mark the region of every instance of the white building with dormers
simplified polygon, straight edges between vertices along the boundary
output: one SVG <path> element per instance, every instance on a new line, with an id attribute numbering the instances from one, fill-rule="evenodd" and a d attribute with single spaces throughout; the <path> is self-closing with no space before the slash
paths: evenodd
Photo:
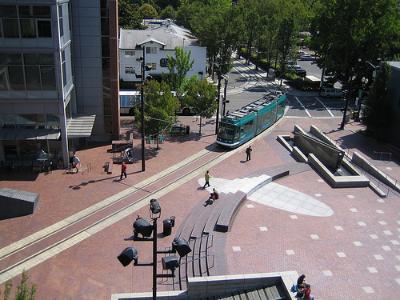
<path id="1" fill-rule="evenodd" d="M 191 52 L 191 58 L 194 62 L 191 70 L 187 74 L 187 78 L 196 75 L 201 79 L 205 78 L 206 74 L 206 47 L 201 47 L 196 38 L 192 35 L 190 31 L 173 23 L 171 20 L 144 20 L 144 24 L 149 27 L 144 30 L 132 30 L 120 29 L 120 39 L 119 43 L 120 59 L 120 80 L 127 82 L 141 82 L 141 63 L 140 59 L 143 55 L 143 47 L 145 47 L 145 62 L 147 66 L 151 66 L 151 70 L 146 72 L 146 76 L 150 75 L 156 78 L 169 71 L 167 67 L 167 56 L 175 57 L 175 47 L 182 47 L 185 52 Z"/>

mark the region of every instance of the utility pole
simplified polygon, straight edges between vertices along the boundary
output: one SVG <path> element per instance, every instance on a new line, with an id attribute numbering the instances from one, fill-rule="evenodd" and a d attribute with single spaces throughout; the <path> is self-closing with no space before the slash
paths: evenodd
<path id="1" fill-rule="evenodd" d="M 224 80 L 224 92 L 223 107 L 223 111 L 222 116 L 225 116 L 226 110 L 226 103 L 229 103 L 229 101 L 227 101 L 226 97 L 227 93 L 227 89 L 228 79 L 225 75 Z"/>
<path id="2" fill-rule="evenodd" d="M 141 92 L 141 145 L 142 165 L 142 172 L 146 171 L 145 170 L 145 139 L 144 118 L 144 92 L 145 72 L 145 45 L 143 45 L 142 64 L 142 69 Z"/>
<path id="3" fill-rule="evenodd" d="M 348 95 L 348 91 L 349 90 L 345 89 L 343 91 L 343 96 L 345 101 L 345 105 L 343 115 L 342 121 L 339 129 L 342 130 L 344 130 L 346 120 L 346 116 L 348 107 L 349 99 Z"/>
<path id="4" fill-rule="evenodd" d="M 220 97 L 221 81 L 222 77 L 220 73 L 218 73 L 218 89 L 217 102 L 217 106 L 216 121 L 215 134 L 218 134 L 219 118 L 220 99 Z"/>

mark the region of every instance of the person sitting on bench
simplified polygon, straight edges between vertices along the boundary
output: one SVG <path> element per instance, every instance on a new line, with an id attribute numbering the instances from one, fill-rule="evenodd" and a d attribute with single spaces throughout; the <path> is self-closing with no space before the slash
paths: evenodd
<path id="1" fill-rule="evenodd" d="M 213 192 L 210 195 L 207 201 L 206 201 L 204 206 L 210 205 L 214 203 L 213 202 L 219 199 L 219 195 L 215 188 L 213 188 Z"/>

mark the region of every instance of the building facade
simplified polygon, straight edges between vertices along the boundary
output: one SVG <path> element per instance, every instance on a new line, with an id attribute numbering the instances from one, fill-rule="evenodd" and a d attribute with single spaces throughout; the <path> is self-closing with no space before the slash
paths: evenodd
<path id="1" fill-rule="evenodd" d="M 15 0 L 3 0 L 0 4 L 0 160 L 2 164 L 28 166 L 37 159 L 39 153 L 44 153 L 54 162 L 66 166 L 69 160 L 70 150 L 74 150 L 79 139 L 104 140 L 119 135 L 118 74 L 117 1 L 103 0 L 37 0 L 33 1 Z"/>
<path id="2" fill-rule="evenodd" d="M 201 47 L 195 37 L 193 37 L 189 30 L 176 25 L 169 20 L 145 20 L 144 25 L 149 27 L 144 30 L 129 30 L 121 29 L 120 34 L 120 42 L 119 46 L 120 52 L 120 80 L 126 82 L 141 82 L 141 63 L 140 59 L 143 55 L 143 47 L 145 47 L 145 61 L 146 65 L 151 67 L 151 70 L 145 73 L 154 77 L 159 77 L 164 73 L 168 73 L 167 60 L 167 56 L 175 57 L 175 48 L 179 47 L 183 48 L 185 52 L 191 52 L 191 58 L 194 62 L 192 67 L 187 74 L 187 78 L 195 75 L 202 79 L 206 77 L 206 47 Z"/>

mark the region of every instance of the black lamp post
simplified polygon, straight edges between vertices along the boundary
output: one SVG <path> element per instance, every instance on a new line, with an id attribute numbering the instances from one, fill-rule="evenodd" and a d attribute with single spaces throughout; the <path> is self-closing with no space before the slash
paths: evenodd
<path id="1" fill-rule="evenodd" d="M 359 122 L 360 120 L 360 115 L 361 111 L 362 103 L 364 96 L 364 91 L 368 83 L 368 78 L 364 77 L 362 77 L 361 82 L 361 87 L 362 87 L 359 99 L 358 100 L 358 111 L 357 118 Z"/>
<path id="2" fill-rule="evenodd" d="M 172 250 L 160 251 L 157 250 L 157 221 L 161 215 L 161 207 L 157 199 L 150 199 L 150 217 L 154 223 L 152 225 L 145 219 L 138 217 L 133 225 L 134 229 L 134 233 L 133 240 L 138 241 L 153 241 L 153 254 L 152 263 L 139 263 L 138 252 L 135 247 L 129 247 L 123 250 L 118 257 L 118 259 L 125 268 L 128 265 L 133 261 L 135 266 L 153 266 L 153 276 L 152 295 L 153 300 L 157 300 L 157 278 L 171 278 L 175 277 L 175 270 L 180 264 L 180 259 L 173 255 L 162 258 L 163 269 L 171 270 L 171 274 L 157 274 L 157 254 L 169 254 L 178 252 L 179 257 L 183 257 L 191 252 L 188 242 L 180 238 L 175 238 L 172 243 Z M 174 224 L 175 217 L 170 217 L 170 219 L 173 223 L 172 228 Z M 139 233 L 143 237 L 138 237 Z M 153 237 L 149 237 L 152 233 Z"/>
<path id="3" fill-rule="evenodd" d="M 218 74 L 218 87 L 217 104 L 216 121 L 215 134 L 218 134 L 219 121 L 219 117 L 220 101 L 220 94 L 221 84 L 222 76 L 219 69 Z"/>
<path id="4" fill-rule="evenodd" d="M 142 166 L 142 172 L 146 171 L 145 170 L 145 138 L 144 119 L 144 91 L 145 75 L 145 71 L 147 71 L 151 70 L 151 67 L 146 66 L 145 61 L 145 47 L 143 44 L 143 50 L 142 57 L 136 60 L 141 61 L 141 146 Z"/>
<path id="5" fill-rule="evenodd" d="M 223 107 L 223 111 L 222 116 L 225 116 L 226 110 L 226 103 L 229 103 L 229 99 L 228 101 L 226 97 L 227 95 L 227 88 L 228 80 L 228 76 L 224 76 L 224 90 Z"/>
<path id="6" fill-rule="evenodd" d="M 347 89 L 343 89 L 343 96 L 345 103 L 345 105 L 343 115 L 342 121 L 339 129 L 342 130 L 344 129 L 346 120 L 346 116 L 348 107 L 349 100 L 348 95 L 348 91 Z"/>

